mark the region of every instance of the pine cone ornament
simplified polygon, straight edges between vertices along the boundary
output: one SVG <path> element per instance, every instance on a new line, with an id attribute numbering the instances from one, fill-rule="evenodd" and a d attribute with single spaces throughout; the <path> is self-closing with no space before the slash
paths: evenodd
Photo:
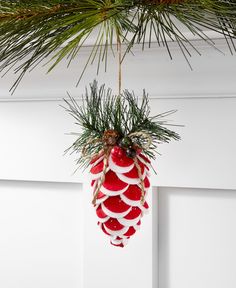
<path id="1" fill-rule="evenodd" d="M 90 86 L 90 94 L 87 89 L 81 107 L 74 99 L 70 97 L 70 101 L 64 100 L 69 107 L 65 109 L 76 119 L 76 124 L 82 128 L 81 132 L 76 140 L 68 150 L 80 154 L 80 156 L 76 161 L 78 165 L 89 167 L 92 181 L 91 185 L 93 190 L 93 203 L 98 219 L 98 224 L 104 233 L 110 236 L 110 241 L 113 246 L 124 247 L 130 237 L 133 236 L 140 227 L 142 218 L 149 208 L 146 199 L 148 188 L 150 187 L 149 176 L 149 172 L 151 165 L 150 159 L 155 159 L 155 153 L 160 143 L 168 143 L 171 139 L 178 140 L 181 138 L 176 132 L 169 130 L 166 126 L 168 121 L 163 118 L 172 114 L 175 110 L 168 111 L 154 116 L 150 116 L 150 109 L 148 97 L 145 91 L 141 100 L 127 90 L 125 90 L 117 95 L 113 95 L 111 89 L 106 90 L 103 85 L 99 88 L 95 80 Z"/>
<path id="2" fill-rule="evenodd" d="M 132 158 L 127 156 L 127 151 L 117 145 L 111 149 L 109 153 L 103 152 L 99 153 L 90 163 L 90 171 L 92 179 L 92 185 L 94 193 L 94 205 L 98 219 L 99 219 L 98 224 L 104 233 L 110 236 L 110 241 L 113 246 L 124 247 L 127 243 L 129 238 L 134 235 L 141 225 L 141 219 L 148 210 L 148 205 L 145 200 L 147 191 L 150 186 L 149 177 L 150 160 L 141 153 L 136 151 L 135 156 Z"/>

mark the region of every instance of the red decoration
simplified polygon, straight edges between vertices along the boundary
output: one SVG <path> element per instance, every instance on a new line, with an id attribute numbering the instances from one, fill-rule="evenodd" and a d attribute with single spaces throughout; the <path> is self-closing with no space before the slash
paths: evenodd
<path id="1" fill-rule="evenodd" d="M 139 152 L 134 159 L 127 157 L 125 152 L 120 146 L 114 146 L 107 160 L 107 167 L 104 179 L 97 194 L 95 207 L 97 216 L 99 220 L 98 223 L 104 233 L 110 236 L 110 241 L 113 246 L 124 247 L 130 237 L 135 234 L 140 227 L 141 223 L 141 219 L 148 210 L 148 205 L 145 200 L 147 191 L 150 186 L 150 183 L 148 179 L 149 175 L 150 160 Z M 92 178 L 92 182 L 91 184 L 95 193 L 104 172 L 105 154 L 100 153 L 100 155 L 95 157 L 90 163 L 91 166 L 90 171 Z M 137 165 L 140 166 L 141 176 L 137 168 Z M 142 201 L 142 196 L 144 192 L 144 201 Z M 143 189 L 141 183 L 143 180 Z"/>

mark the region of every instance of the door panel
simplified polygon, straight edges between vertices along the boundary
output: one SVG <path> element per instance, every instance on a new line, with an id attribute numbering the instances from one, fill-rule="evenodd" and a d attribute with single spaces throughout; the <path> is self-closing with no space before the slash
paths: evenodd
<path id="1" fill-rule="evenodd" d="M 159 188 L 159 195 L 159 284 L 159 288 L 224 288 L 236 288 L 236 195 L 236 191 L 231 190 L 220 190 L 169 188 Z"/>
<path id="2" fill-rule="evenodd" d="M 83 287 L 83 275 L 82 271 L 83 255 L 83 219 L 82 200 L 81 185 L 75 184 L 62 184 L 36 182 L 0 181 L 0 281 L 0 287 L 7 288 L 66 288 L 64 287 L 76 288 Z"/>

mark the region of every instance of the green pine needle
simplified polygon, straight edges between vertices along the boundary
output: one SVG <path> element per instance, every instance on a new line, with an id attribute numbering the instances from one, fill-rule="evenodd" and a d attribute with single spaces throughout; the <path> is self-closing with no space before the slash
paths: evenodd
<path id="1" fill-rule="evenodd" d="M 172 139 L 177 140 L 181 139 L 177 133 L 166 128 L 167 122 L 164 118 L 176 111 L 170 111 L 154 116 L 150 116 L 150 109 L 148 97 L 144 90 L 143 96 L 141 101 L 132 93 L 126 90 L 119 96 L 113 95 L 111 89 L 106 89 L 103 84 L 100 88 L 95 80 L 90 86 L 90 91 L 86 90 L 85 96 L 83 97 L 81 106 L 79 106 L 75 99 L 71 97 L 67 100 L 65 100 L 66 105 L 65 110 L 76 120 L 75 124 L 82 128 L 82 131 L 77 139 L 67 151 L 71 151 L 73 153 L 79 153 L 80 156 L 77 161 L 77 164 L 87 166 L 90 159 L 81 154 L 86 146 L 87 155 L 93 156 L 101 150 L 104 144 L 101 140 L 105 131 L 110 130 L 114 130 L 118 132 L 121 139 L 135 132 L 141 132 L 145 134 L 148 134 L 152 141 L 151 146 L 147 149 L 143 148 L 143 153 L 151 158 L 155 158 L 155 153 L 159 144 L 164 142 L 167 143 Z M 132 140 L 140 147 L 144 147 L 146 139 L 139 136 Z M 90 145 L 87 144 L 91 141 Z"/>
<path id="2" fill-rule="evenodd" d="M 193 43 L 186 38 L 176 25 L 176 19 L 186 27 L 188 31 L 214 46 L 214 42 L 205 35 L 203 28 L 221 33 L 226 39 L 231 53 L 235 50 L 234 41 L 236 37 L 236 0 L 178 0 L 179 4 L 169 0 L 162 1 L 154 0 L 56 0 L 49 1 L 37 0 L 30 1 L 26 0 L 0 0 L 0 72 L 5 74 L 13 68 L 18 77 L 11 90 L 14 91 L 27 71 L 31 70 L 49 57 L 51 59 L 48 71 L 50 71 L 64 59 L 68 59 L 68 65 L 75 59 L 84 43 L 94 30 L 98 31 L 94 46 L 82 73 L 81 78 L 88 64 L 97 60 L 98 69 L 103 62 L 106 67 L 108 50 L 113 48 L 113 39 L 118 37 L 120 41 L 127 44 L 127 53 L 135 43 L 142 43 L 144 48 L 144 43 L 148 42 L 150 46 L 152 40 L 150 35 L 155 35 L 157 43 L 166 46 L 171 58 L 171 52 L 168 44 L 168 40 L 177 41 L 181 50 L 187 61 L 192 49 L 196 51 Z M 126 39 L 128 34 L 131 39 Z"/>

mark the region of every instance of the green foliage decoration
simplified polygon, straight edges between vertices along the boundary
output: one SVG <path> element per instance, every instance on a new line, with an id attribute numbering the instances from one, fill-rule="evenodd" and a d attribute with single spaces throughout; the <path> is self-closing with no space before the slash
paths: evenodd
<path id="1" fill-rule="evenodd" d="M 102 62 L 107 66 L 107 56 L 109 48 L 113 51 L 114 38 L 127 45 L 127 53 L 135 43 L 152 43 L 151 35 L 155 35 L 157 43 L 165 46 L 171 56 L 168 41 L 177 41 L 186 59 L 190 56 L 191 47 L 196 50 L 193 43 L 187 39 L 176 24 L 176 19 L 186 27 L 192 34 L 196 35 L 214 47 L 214 42 L 204 32 L 204 28 L 221 33 L 226 39 L 231 52 L 236 49 L 234 45 L 236 16 L 236 0 L 77 0 L 54 0 L 50 1 L 34 0 L 10 0 L 0 1 L 0 71 L 4 74 L 13 68 L 18 77 L 12 88 L 13 92 L 27 71 L 31 70 L 47 58 L 51 59 L 48 72 L 52 70 L 62 59 L 68 58 L 68 66 L 76 57 L 84 43 L 94 30 L 96 33 L 96 39 L 88 60 L 80 77 L 82 76 L 88 64 L 97 59 L 98 68 Z"/>
<path id="2" fill-rule="evenodd" d="M 104 149 L 105 145 L 103 138 L 106 131 L 116 131 L 119 136 L 116 145 L 120 139 L 124 139 L 130 137 L 136 148 L 141 148 L 143 153 L 152 159 L 155 159 L 155 154 L 160 143 L 169 143 L 171 139 L 175 140 L 179 140 L 180 136 L 166 127 L 171 126 L 165 118 L 177 111 L 173 110 L 153 116 L 150 115 L 150 109 L 148 96 L 144 90 L 141 100 L 132 93 L 125 89 L 120 95 L 113 95 L 111 88 L 107 90 L 103 84 L 100 88 L 95 80 L 86 91 L 85 95 L 82 99 L 82 106 L 72 97 L 65 101 L 66 106 L 62 106 L 74 119 L 80 133 L 75 133 L 78 137 L 66 152 L 75 153 L 79 155 L 77 160 L 78 168 L 83 166 L 87 167 L 92 157 Z M 146 142 L 150 140 L 150 145 L 146 146 Z"/>

